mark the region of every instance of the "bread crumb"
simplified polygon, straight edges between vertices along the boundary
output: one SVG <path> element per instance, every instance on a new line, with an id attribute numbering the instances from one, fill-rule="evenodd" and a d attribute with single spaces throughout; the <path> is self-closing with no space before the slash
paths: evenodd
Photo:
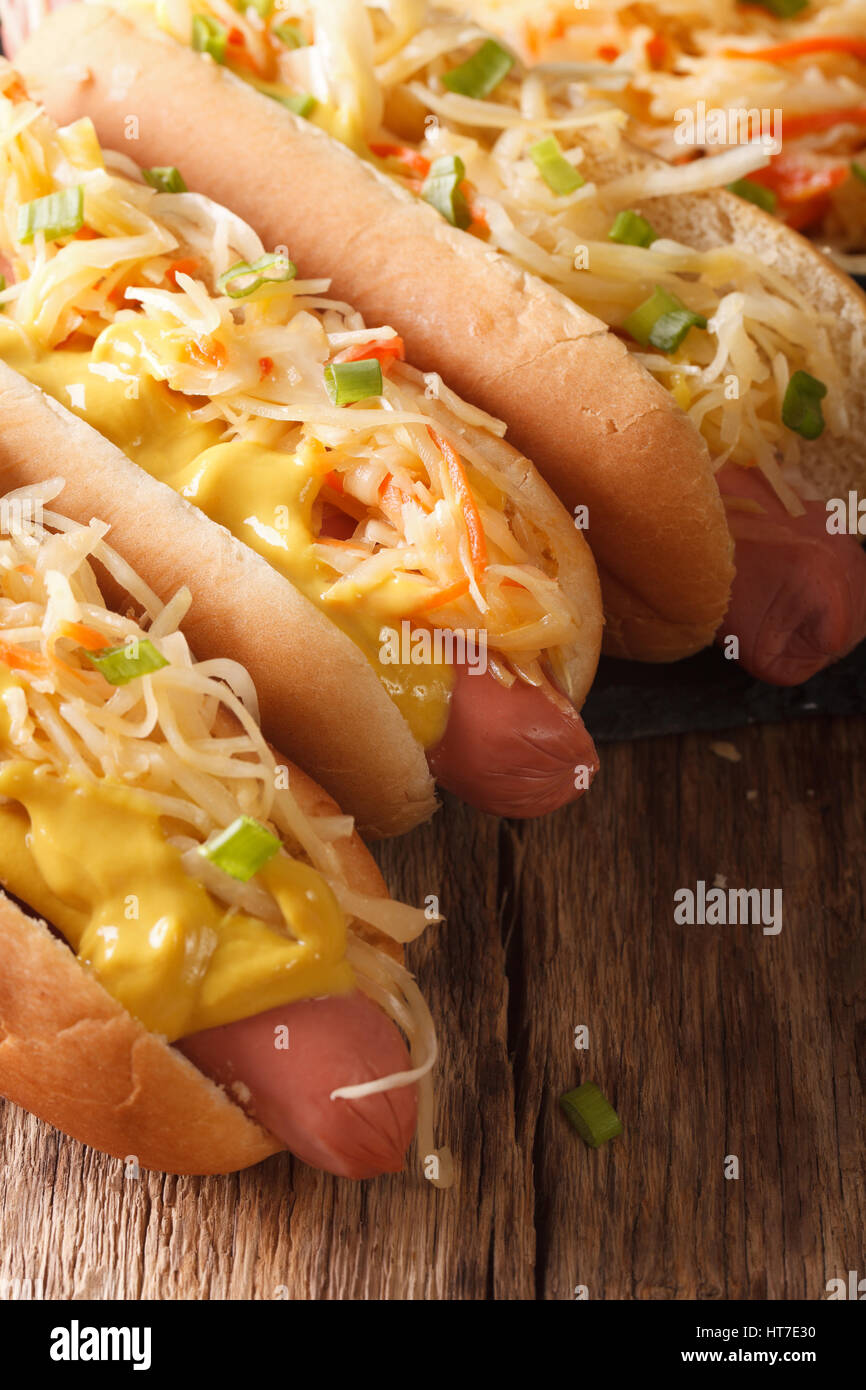
<path id="1" fill-rule="evenodd" d="M 727 886 L 727 880 L 725 875 L 719 872 L 715 873 L 713 887 L 725 889 Z"/>
<path id="2" fill-rule="evenodd" d="M 742 755 L 732 743 L 723 741 L 710 744 L 711 751 L 717 756 L 732 763 L 739 763 L 742 759 Z"/>
<path id="3" fill-rule="evenodd" d="M 231 1083 L 229 1089 L 239 1103 L 243 1105 L 248 1104 L 251 1100 L 251 1092 L 244 1082 L 236 1081 Z"/>
<path id="4" fill-rule="evenodd" d="M 757 789 L 749 789 L 746 793 L 746 799 L 751 802 L 756 801 L 758 797 L 758 793 Z"/>

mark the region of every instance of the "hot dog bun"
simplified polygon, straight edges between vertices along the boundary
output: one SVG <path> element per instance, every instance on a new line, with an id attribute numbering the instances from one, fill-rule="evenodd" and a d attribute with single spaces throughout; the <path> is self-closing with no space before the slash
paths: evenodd
<path id="1" fill-rule="evenodd" d="M 791 281 L 809 299 L 816 313 L 831 318 L 830 339 L 840 370 L 848 422 L 844 432 L 835 435 L 826 430 L 817 440 L 801 442 L 799 468 L 819 497 L 844 496 L 849 489 L 861 489 L 866 481 L 866 454 L 863 447 L 866 422 L 866 296 L 856 283 L 800 234 L 749 201 L 724 190 L 643 199 L 640 208 L 660 236 L 679 241 L 699 251 L 733 243 L 746 248 Z M 602 141 L 590 134 L 585 141 L 587 175 L 604 179 L 646 169 L 664 167 L 664 161 L 624 140 L 613 158 Z"/>
<path id="2" fill-rule="evenodd" d="M 270 737 L 316 777 L 370 836 L 399 834 L 431 816 L 436 804 L 434 787 L 423 750 L 358 647 L 260 556 L 131 461 L 116 446 L 0 361 L 0 483 L 5 491 L 63 473 L 65 513 L 85 524 L 96 514 L 109 523 L 120 550 L 164 599 L 185 583 L 195 598 L 184 627 L 201 658 L 229 653 L 251 672 L 259 694 L 263 727 Z M 549 539 L 560 578 L 584 615 L 580 643 L 564 654 L 569 693 L 579 708 L 595 673 L 601 639 L 601 606 L 597 575 L 590 550 L 542 479 L 522 456 L 496 440 L 496 465 L 507 470 Z M 466 426 L 465 433 L 475 447 L 485 450 L 485 432 Z M 440 409 L 435 401 L 428 409 L 436 417 Z"/>
<path id="3" fill-rule="evenodd" d="M 603 324 L 554 290 L 456 229 L 323 133 L 220 68 L 154 30 L 140 27 L 102 7 L 72 5 L 55 12 L 15 56 L 34 94 L 60 123 L 89 114 L 104 144 L 129 152 L 146 165 L 181 164 L 188 184 L 224 203 L 249 221 L 269 245 L 287 244 L 301 263 L 332 278 L 335 291 L 373 319 L 396 323 L 416 366 L 439 370 L 458 392 L 509 422 L 511 439 L 530 456 L 569 510 L 579 502 L 589 507 L 589 536 L 600 570 L 607 614 L 606 647 L 616 653 L 651 660 L 674 660 L 709 643 L 725 611 L 733 575 L 731 542 L 706 447 L 692 424 Z M 127 142 L 129 115 L 137 116 L 137 140 Z"/>
<path id="4" fill-rule="evenodd" d="M 133 1018 L 78 961 L 67 945 L 42 921 L 31 916 L 0 891 L 0 1093 L 75 1138 L 122 1159 L 134 1155 L 142 1167 L 168 1172 L 203 1174 L 230 1172 L 259 1162 L 283 1147 L 178 1051 Z M 387 890 L 374 862 L 357 835 L 334 842 L 350 884 L 361 892 L 387 897 Z M 291 788 L 306 815 L 339 814 L 339 807 L 309 777 L 290 765 Z M 400 959 L 400 947 L 366 926 L 363 935 Z"/>

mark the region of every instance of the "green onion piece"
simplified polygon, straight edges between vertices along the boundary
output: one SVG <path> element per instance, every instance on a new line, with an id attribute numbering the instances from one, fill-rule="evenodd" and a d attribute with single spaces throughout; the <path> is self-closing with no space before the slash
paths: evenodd
<path id="1" fill-rule="evenodd" d="M 104 677 L 111 685 L 118 686 L 125 685 L 138 678 L 170 665 L 149 639 L 135 640 L 136 655 L 128 655 L 129 643 L 107 648 L 95 653 L 83 652 L 87 659 Z"/>
<path id="2" fill-rule="evenodd" d="M 573 192 L 584 184 L 585 180 L 575 167 L 566 159 L 555 136 L 550 135 L 529 147 L 529 154 L 547 186 L 556 194 L 563 196 Z"/>
<path id="3" fill-rule="evenodd" d="M 227 29 L 221 22 L 214 18 L 196 13 L 193 17 L 192 30 L 192 47 L 196 51 L 210 55 L 217 63 L 221 64 L 225 63 L 228 33 Z"/>
<path id="4" fill-rule="evenodd" d="M 78 186 L 63 189 L 21 205 L 18 212 L 17 239 L 23 243 L 31 243 L 37 233 L 42 232 L 47 242 L 72 235 L 83 226 L 83 186 Z"/>
<path id="5" fill-rule="evenodd" d="M 452 225 L 464 230 L 471 225 L 472 217 L 466 197 L 460 186 L 465 177 L 465 166 L 460 156 L 444 156 L 434 161 L 421 190 L 421 197 L 431 205 Z"/>
<path id="6" fill-rule="evenodd" d="M 381 363 L 375 359 L 335 364 L 326 367 L 324 372 L 325 384 L 328 395 L 334 405 L 343 406 L 368 398 L 381 395 L 383 390 L 383 381 Z"/>
<path id="7" fill-rule="evenodd" d="M 272 31 L 286 46 L 292 49 L 296 49 L 308 46 L 308 41 L 302 30 L 297 25 L 289 24 L 281 24 L 274 27 Z"/>
<path id="8" fill-rule="evenodd" d="M 560 1097 L 560 1105 L 569 1121 L 588 1145 L 596 1148 L 623 1133 L 623 1126 L 616 1112 L 595 1083 L 588 1082 Z"/>
<path id="9" fill-rule="evenodd" d="M 285 283 L 296 277 L 297 267 L 281 253 L 271 253 L 263 256 L 251 264 L 240 260 L 218 277 L 217 288 L 229 297 L 238 299 L 247 297 L 265 283 Z M 278 273 L 270 274 L 266 273 L 274 268 Z"/>
<path id="10" fill-rule="evenodd" d="M 749 1 L 781 18 L 790 18 L 808 6 L 809 0 L 751 0 Z M 742 4 L 747 0 L 741 0 Z"/>
<path id="11" fill-rule="evenodd" d="M 632 210 L 626 210 L 618 213 L 607 237 L 617 243 L 644 247 L 648 247 L 657 239 L 657 235 L 649 222 L 639 214 Z"/>
<path id="12" fill-rule="evenodd" d="M 854 176 L 866 185 L 866 167 L 856 161 L 851 161 L 851 171 Z"/>
<path id="13" fill-rule="evenodd" d="M 200 853 L 229 876 L 246 883 L 279 851 L 281 844 L 279 838 L 258 821 L 248 815 L 242 815 L 220 833 L 198 848 Z"/>
<path id="14" fill-rule="evenodd" d="M 318 104 L 316 98 L 309 93 L 285 94 L 267 92 L 266 95 L 279 102 L 300 117 L 308 118 Z"/>
<path id="15" fill-rule="evenodd" d="M 681 344 L 691 327 L 707 328 L 707 318 L 688 309 L 678 298 L 661 287 L 657 285 L 653 295 L 645 301 L 624 321 L 623 328 L 642 346 L 651 345 L 665 352 L 672 352 Z"/>
<path id="16" fill-rule="evenodd" d="M 823 433 L 825 423 L 820 402 L 827 395 L 827 387 L 823 382 L 804 371 L 799 370 L 794 372 L 789 381 L 783 401 L 782 410 L 782 420 L 787 427 L 809 441 L 816 439 Z"/>
<path id="17" fill-rule="evenodd" d="M 489 38 L 466 62 L 444 74 L 442 78 L 443 85 L 451 91 L 475 99 L 483 99 L 490 95 L 503 80 L 514 65 L 515 58 L 501 45 Z"/>
<path id="18" fill-rule="evenodd" d="M 746 177 L 726 185 L 727 190 L 756 205 L 768 213 L 774 213 L 778 202 L 777 196 L 772 190 L 754 182 Z"/>
<path id="19" fill-rule="evenodd" d="M 145 181 L 160 192 L 171 193 L 181 193 L 187 191 L 187 186 L 179 170 L 174 166 L 158 166 L 148 169 L 143 169 L 142 173 Z"/>

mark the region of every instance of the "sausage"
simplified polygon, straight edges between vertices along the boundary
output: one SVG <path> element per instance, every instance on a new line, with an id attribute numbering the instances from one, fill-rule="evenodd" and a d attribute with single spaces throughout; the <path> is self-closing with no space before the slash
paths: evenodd
<path id="1" fill-rule="evenodd" d="M 175 1045 L 203 1072 L 226 1089 L 250 1116 L 282 1141 L 291 1152 L 309 1164 L 344 1178 L 365 1179 L 400 1170 L 415 1128 L 417 1116 L 417 1087 L 413 1084 L 354 1100 L 330 1099 L 332 1090 L 411 1069 L 412 1064 L 400 1033 L 381 1009 L 357 990 L 349 995 L 298 1001 L 237 1022 L 193 1034 Z"/>
<path id="2" fill-rule="evenodd" d="M 825 504 L 804 500 L 805 516 L 791 517 L 758 470 L 728 464 L 716 475 L 723 495 L 757 501 L 764 510 L 761 514 L 728 509 L 729 525 L 735 540 L 736 573 L 729 608 L 716 639 L 720 644 L 732 633 L 739 638 L 739 661 L 754 677 L 781 686 L 798 685 L 854 648 L 866 635 L 866 555 L 855 536 L 828 534 Z"/>
<path id="3" fill-rule="evenodd" d="M 457 664 L 447 726 L 442 740 L 428 752 L 428 765 L 439 783 L 477 809 L 501 816 L 529 818 L 557 810 L 582 794 L 598 770 L 599 762 L 594 744 L 577 712 L 557 705 L 543 690 L 520 681 L 507 688 L 488 670 L 481 674 L 470 673 L 465 664 Z M 587 769 L 582 780 L 577 772 L 580 768 Z"/>

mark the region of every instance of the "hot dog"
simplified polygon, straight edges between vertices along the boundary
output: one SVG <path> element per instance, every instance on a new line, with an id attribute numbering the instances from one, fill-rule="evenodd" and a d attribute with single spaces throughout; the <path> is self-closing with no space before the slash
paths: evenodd
<path id="1" fill-rule="evenodd" d="M 326 281 L 303 280 L 284 248 L 268 253 L 250 227 L 206 199 L 181 189 L 176 171 L 148 170 L 148 183 L 125 157 L 103 157 L 88 120 L 60 132 L 28 100 L 6 68 L 3 118 L 22 122 L 0 172 L 8 209 L 2 241 L 11 283 L 0 294 L 0 405 L 3 409 L 0 473 L 9 487 L 38 479 L 62 449 L 66 507 L 81 520 L 99 512 L 149 582 L 164 593 L 183 578 L 194 592 L 186 630 L 204 657 L 228 645 L 251 671 L 261 694 L 263 726 L 375 833 L 395 833 L 427 817 L 436 805 L 425 754 L 446 734 L 456 663 L 471 671 L 460 700 L 490 707 L 497 683 L 508 698 L 495 701 L 501 725 L 519 724 L 522 685 L 547 702 L 546 722 L 571 730 L 594 673 L 602 635 L 597 573 L 585 540 L 529 463 L 502 440 L 504 427 L 405 363 L 402 340 L 389 328 L 369 329 L 349 305 L 330 296 Z M 496 769 L 504 778 L 522 779 L 524 814 L 539 814 L 580 795 L 574 775 L 555 799 L 542 789 L 523 748 L 518 765 Z M 463 779 L 461 789 L 470 801 L 503 814 L 516 800 L 497 806 Z"/>
<path id="2" fill-rule="evenodd" d="M 383 11 L 355 0 L 295 5 L 290 48 L 279 12 L 242 16 L 221 44 L 226 13 L 203 0 L 191 11 L 181 4 L 153 10 L 164 34 L 146 30 L 140 6 L 122 7 L 129 20 L 92 6 L 62 10 L 24 48 L 21 59 L 56 115 L 90 113 L 104 135 L 120 143 L 126 113 L 141 112 L 140 148 L 153 160 L 181 156 L 198 181 L 273 235 L 285 229 L 362 309 L 395 322 L 416 361 L 439 366 L 472 399 L 508 420 L 514 439 L 531 453 L 569 509 L 585 505 L 605 598 L 607 650 L 646 659 L 674 659 L 707 643 L 730 604 L 732 548 L 702 444 L 673 404 L 686 411 L 715 458 L 759 467 L 779 497 L 791 501 L 782 466 L 842 493 L 862 480 L 864 301 L 852 284 L 795 234 L 723 186 L 764 177 L 770 155 L 758 145 L 736 145 L 715 159 L 669 166 L 628 142 L 615 92 L 599 95 L 579 68 L 552 64 L 529 70 L 473 25 L 413 6 Z M 793 391 L 804 376 L 826 393 L 820 440 L 801 429 Z M 241 179 L 230 174 L 223 152 L 281 149 L 282 160 L 253 156 Z M 332 208 L 325 225 L 306 220 L 304 197 Z M 361 238 L 356 256 L 344 258 L 346 226 Z M 347 144 L 364 163 L 337 149 L 325 131 Z M 646 371 L 669 389 L 666 397 L 650 390 Z M 602 319 L 623 341 L 600 335 Z M 301 120 L 279 101 L 307 112 Z M 170 50 L 168 35 L 188 51 Z"/>
<path id="3" fill-rule="evenodd" d="M 727 465 L 717 476 L 723 495 L 730 500 L 729 521 L 736 543 L 737 570 L 730 607 L 717 639 L 722 645 L 730 634 L 739 637 L 739 662 L 757 678 L 783 686 L 798 685 L 859 644 L 866 636 L 866 554 L 855 536 L 828 533 L 826 504 L 803 499 L 801 515 L 790 515 L 759 473 Z"/>
<path id="4" fill-rule="evenodd" d="M 231 659 L 196 663 L 177 625 L 190 601 L 183 589 L 166 606 L 103 539 L 109 528 L 99 521 L 81 527 L 49 508 L 62 483 L 56 480 L 0 500 L 0 882 L 7 893 L 0 897 L 0 1092 L 83 1141 L 148 1167 L 177 1172 L 226 1172 L 286 1147 L 305 1161 L 342 1177 L 367 1178 L 400 1170 L 418 1118 L 418 1090 L 428 1092 L 436 1040 L 421 996 L 400 963 L 401 944 L 423 929 L 424 914 L 387 900 L 382 880 L 347 819 L 321 789 L 267 746 L 255 720 L 257 695 L 247 673 Z M 107 608 L 99 583 L 125 593 L 123 614 Z M 422 1144 L 431 1144 L 428 1094 Z M 392 1018 L 409 1031 L 408 1047 Z"/>

